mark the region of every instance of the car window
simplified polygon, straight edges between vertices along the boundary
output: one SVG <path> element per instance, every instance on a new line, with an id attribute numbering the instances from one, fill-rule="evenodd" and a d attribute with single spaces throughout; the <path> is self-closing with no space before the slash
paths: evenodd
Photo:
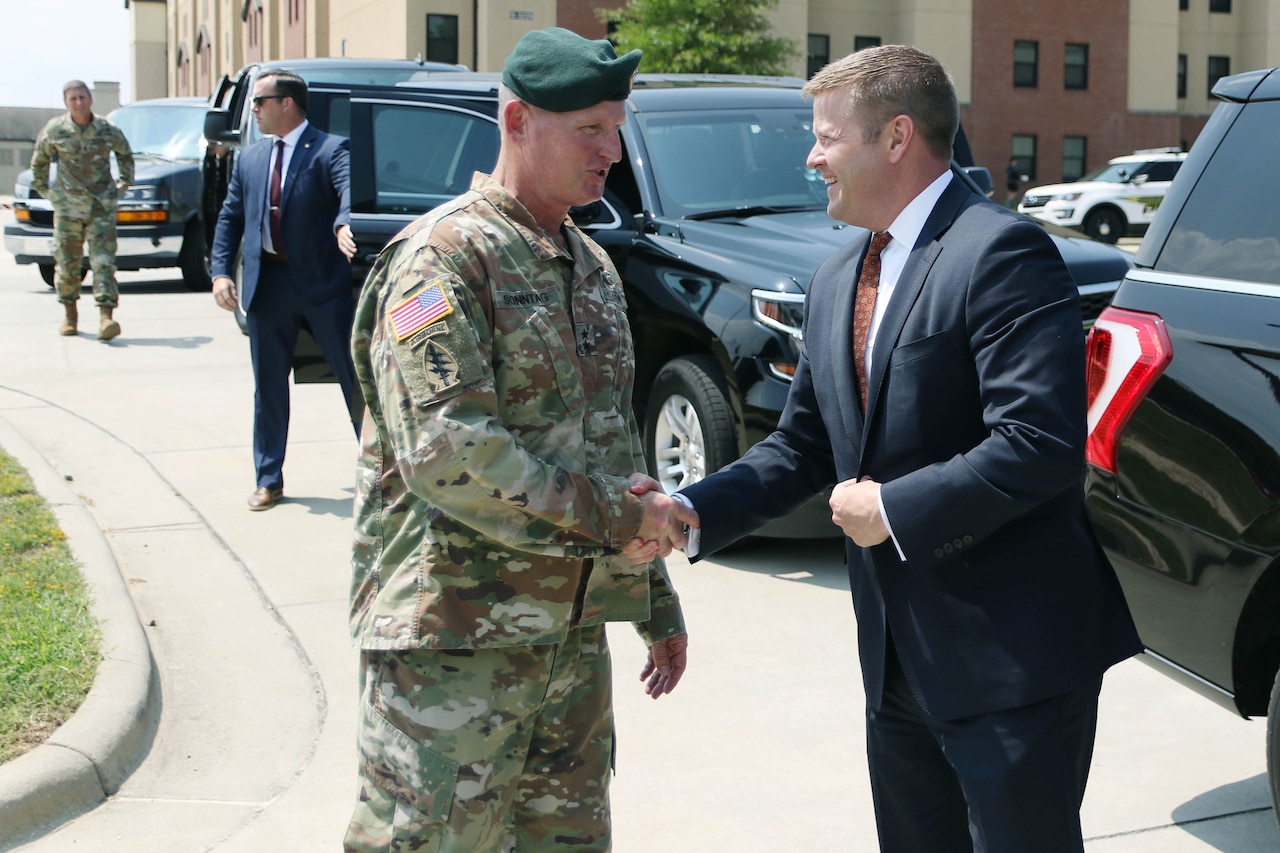
<path id="1" fill-rule="evenodd" d="M 1274 129 L 1280 119 L 1280 102 L 1258 102 L 1245 108 L 1200 176 L 1178 216 L 1154 268 L 1158 270 L 1264 283 L 1280 283 L 1280 190 L 1280 170 L 1265 166 L 1275 161 Z"/>
<path id="2" fill-rule="evenodd" d="M 496 163 L 498 147 L 498 129 L 492 118 L 462 110 L 444 107 L 424 109 L 419 105 L 378 104 L 373 108 L 376 211 L 390 213 L 421 213 L 467 191 L 474 171 L 491 172 Z"/>
<path id="3" fill-rule="evenodd" d="M 148 154 L 172 160 L 201 160 L 205 146 L 203 127 L 206 105 L 196 104 L 189 107 L 180 107 L 139 104 L 121 107 L 107 117 L 121 129 L 135 154 Z"/>
<path id="4" fill-rule="evenodd" d="M 766 109 L 762 110 L 640 114 L 638 123 L 657 178 L 659 196 L 664 214 L 677 217 L 752 205 L 826 207 L 826 191 L 820 173 L 805 166 L 805 160 L 813 144 L 811 111 L 790 109 Z"/>
<path id="5" fill-rule="evenodd" d="M 1149 164 L 1145 172 L 1148 182 L 1166 181 L 1172 181 L 1183 161 L 1158 161 Z"/>

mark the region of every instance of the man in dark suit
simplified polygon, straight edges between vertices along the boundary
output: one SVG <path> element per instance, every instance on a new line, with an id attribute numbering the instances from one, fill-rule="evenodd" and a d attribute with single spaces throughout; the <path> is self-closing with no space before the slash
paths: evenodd
<path id="1" fill-rule="evenodd" d="M 868 760 L 882 850 L 897 853 L 1048 853 L 1083 850 L 1079 811 L 1091 760 L 1102 672 L 1141 649 L 1122 592 L 1093 532 L 1083 499 L 1086 394 L 1080 306 L 1073 280 L 1047 234 L 1033 223 L 969 191 L 948 169 L 959 112 L 952 83 L 936 59 L 906 46 L 883 46 L 858 52 L 823 69 L 804 88 L 814 99 L 814 145 L 807 164 L 824 175 L 831 217 L 874 232 L 831 257 L 814 275 L 807 297 L 802 354 L 778 430 L 732 465 L 681 492 L 694 511 L 681 519 L 699 527 L 701 553 L 711 553 L 833 484 L 832 519 L 844 530 L 866 698 Z"/>
<path id="2" fill-rule="evenodd" d="M 350 353 L 350 336 L 354 307 L 350 263 L 356 247 L 350 231 L 349 157 L 347 140 L 315 129 L 306 119 L 307 87 L 303 79 L 288 71 L 269 70 L 256 80 L 252 101 L 259 129 L 269 137 L 247 148 L 238 157 L 217 225 L 212 253 L 213 294 L 218 305 L 231 312 L 239 305 L 246 317 L 255 383 L 254 454 L 257 487 L 247 500 L 250 510 L 268 510 L 283 497 L 283 467 L 288 429 L 290 397 L 288 383 L 293 351 L 301 322 L 306 322 L 340 385 L 356 435 L 363 410 Z M 238 250 L 243 252 L 241 287 L 238 294 L 232 273 Z"/>

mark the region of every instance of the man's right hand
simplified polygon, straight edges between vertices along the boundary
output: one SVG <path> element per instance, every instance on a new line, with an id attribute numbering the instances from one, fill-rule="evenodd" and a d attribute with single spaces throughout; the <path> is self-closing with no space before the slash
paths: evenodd
<path id="1" fill-rule="evenodd" d="M 648 543 L 657 542 L 659 555 L 666 557 L 673 548 L 683 548 L 686 541 L 685 527 L 699 527 L 699 519 L 695 511 L 671 499 L 663 490 L 660 483 L 645 474 L 637 473 L 630 476 L 631 492 L 640 498 L 645 512 L 640 529 L 637 534 L 637 540 Z"/>
<path id="2" fill-rule="evenodd" d="M 225 276 L 218 276 L 213 279 L 212 288 L 213 294 L 216 304 L 228 311 L 234 312 L 237 306 L 238 298 L 234 281 L 230 278 Z"/>

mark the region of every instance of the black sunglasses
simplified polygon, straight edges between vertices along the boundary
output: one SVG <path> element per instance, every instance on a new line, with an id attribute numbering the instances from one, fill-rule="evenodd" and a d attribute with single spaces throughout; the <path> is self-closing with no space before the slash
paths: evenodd
<path id="1" fill-rule="evenodd" d="M 265 101 L 275 99 L 282 99 L 289 96 L 278 94 L 271 94 L 273 95 L 255 96 L 252 99 L 252 103 L 255 107 L 260 106 Z"/>

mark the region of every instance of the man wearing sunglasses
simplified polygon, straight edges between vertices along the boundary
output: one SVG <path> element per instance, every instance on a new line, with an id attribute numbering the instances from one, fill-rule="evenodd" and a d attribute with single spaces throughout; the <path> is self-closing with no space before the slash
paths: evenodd
<path id="1" fill-rule="evenodd" d="M 348 344 L 354 311 L 350 263 L 356 249 L 349 224 L 350 205 L 348 141 L 311 127 L 306 118 L 308 95 L 305 81 L 290 71 L 268 70 L 255 83 L 252 104 L 259 129 L 268 137 L 244 150 L 237 159 L 217 225 L 211 257 L 214 299 L 227 311 L 243 310 L 247 323 L 255 385 L 254 433 L 253 438 L 256 487 L 247 501 L 250 511 L 271 509 L 283 496 L 283 468 L 289 417 L 289 376 L 299 325 L 305 320 L 342 388 L 350 419 L 358 435 L 363 406 L 356 383 Z M 240 288 L 234 282 L 233 269 L 238 249 L 242 254 Z"/>

